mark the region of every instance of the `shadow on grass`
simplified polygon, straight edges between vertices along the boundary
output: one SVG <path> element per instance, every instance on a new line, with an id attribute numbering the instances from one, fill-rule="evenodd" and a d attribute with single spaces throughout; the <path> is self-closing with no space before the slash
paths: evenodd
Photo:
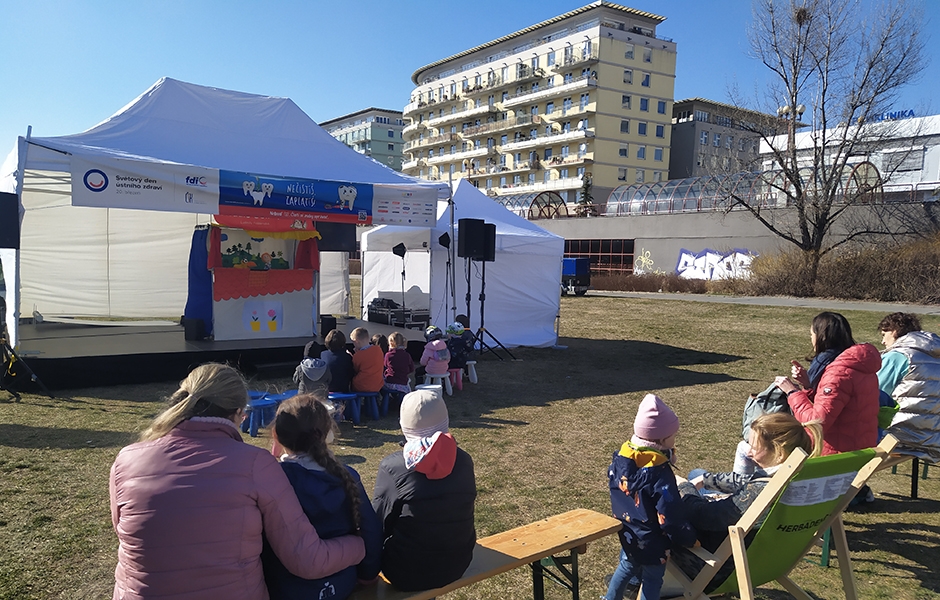
<path id="1" fill-rule="evenodd" d="M 0 446 L 28 449 L 40 449 L 49 448 L 66 450 L 84 448 L 119 448 L 135 441 L 138 434 L 126 432 L 79 429 L 69 429 L 53 427 L 40 427 L 16 424 L 0 424 Z"/>
<path id="2" fill-rule="evenodd" d="M 940 593 L 940 575 L 936 571 L 935 550 L 930 552 L 929 548 L 937 548 L 940 543 L 940 527 L 922 523 L 885 522 L 871 523 L 862 523 L 852 522 L 851 531 L 847 531 L 847 538 L 852 552 L 856 570 L 865 563 L 882 565 L 878 572 L 904 571 L 909 572 L 919 583 L 921 588 Z M 908 512 L 937 511 L 937 502 L 927 502 L 913 501 L 912 504 L 923 504 L 918 510 L 908 504 Z M 879 553 L 886 553 L 906 559 L 904 564 L 898 564 L 876 559 Z M 863 552 L 867 556 L 863 559 L 855 558 Z"/>

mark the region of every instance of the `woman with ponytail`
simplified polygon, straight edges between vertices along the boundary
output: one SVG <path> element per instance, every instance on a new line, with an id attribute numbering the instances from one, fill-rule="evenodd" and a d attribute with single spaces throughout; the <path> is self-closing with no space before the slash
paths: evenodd
<path id="1" fill-rule="evenodd" d="M 281 465 L 296 494 L 307 517 L 323 539 L 352 534 L 361 535 L 366 547 L 365 559 L 356 566 L 349 566 L 335 573 L 316 579 L 306 579 L 293 575 L 286 569 L 267 545 L 262 555 L 266 581 L 271 598 L 277 600 L 302 600 L 322 598 L 341 600 L 349 596 L 357 582 L 372 583 L 380 571 L 382 543 L 382 526 L 355 470 L 340 463 L 328 446 L 333 440 L 336 425 L 324 398 L 314 394 L 296 395 L 280 404 L 272 432 L 279 448 Z"/>
<path id="2" fill-rule="evenodd" d="M 678 488 L 689 520 L 696 531 L 698 540 L 707 551 L 715 552 L 728 536 L 730 526 L 736 523 L 761 493 L 781 464 L 787 460 L 794 449 L 801 448 L 812 457 L 820 456 L 823 449 L 823 425 L 819 420 L 803 424 L 788 413 L 780 412 L 760 415 L 752 423 L 749 437 L 750 457 L 762 470 L 746 475 L 735 473 L 711 473 L 703 471 L 689 481 L 680 478 Z M 693 580 L 704 566 L 703 560 L 686 548 L 674 548 L 671 559 Z M 734 561 L 727 561 L 704 590 L 706 594 L 722 583 L 734 568 Z M 707 499 L 699 492 L 703 488 L 725 495 L 719 499 Z M 766 515 L 762 515 L 754 531 L 758 529 Z M 751 541 L 753 534 L 744 539 L 747 546 Z"/>
<path id="3" fill-rule="evenodd" d="M 319 578 L 359 563 L 365 554 L 362 538 L 352 535 L 322 539 L 307 519 L 282 469 L 268 451 L 243 443 L 237 427 L 244 418 L 248 397 L 246 384 L 240 373 L 230 366 L 209 363 L 194 369 L 170 398 L 169 405 L 142 434 L 139 442 L 123 448 L 112 465 L 109 484 L 112 521 L 119 540 L 114 599 L 131 600 L 154 598 L 268 600 L 261 562 L 262 534 L 286 569 L 301 577 Z"/>

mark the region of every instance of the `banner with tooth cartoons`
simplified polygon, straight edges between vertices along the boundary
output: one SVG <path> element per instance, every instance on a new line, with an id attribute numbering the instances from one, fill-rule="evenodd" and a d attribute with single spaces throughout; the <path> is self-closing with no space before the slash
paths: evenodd
<path id="1" fill-rule="evenodd" d="M 265 231 L 314 230 L 316 222 L 363 224 L 391 224 L 431 227 L 436 223 L 437 191 L 430 188 L 425 190 L 406 185 L 361 183 L 281 177 L 184 165 L 105 157 L 83 158 L 72 156 L 71 162 L 72 204 L 78 206 L 154 210 L 221 215 L 244 218 L 258 223 L 256 229 Z"/>

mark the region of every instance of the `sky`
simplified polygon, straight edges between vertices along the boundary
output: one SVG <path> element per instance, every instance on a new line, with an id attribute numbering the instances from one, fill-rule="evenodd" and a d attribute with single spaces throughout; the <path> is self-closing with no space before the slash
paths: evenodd
<path id="1" fill-rule="evenodd" d="M 30 124 L 35 137 L 57 136 L 81 132 L 112 115 L 164 76 L 198 84 L 270 96 L 289 97 L 318 123 L 371 106 L 402 110 L 414 86 L 410 76 L 420 67 L 587 4 L 589 0 L 480 0 L 456 2 L 449 0 L 270 0 L 266 2 L 233 0 L 28 0 L 0 0 L 0 82 L 0 162 Z M 735 85 L 750 97 L 767 81 L 767 69 L 748 55 L 747 29 L 752 16 L 749 0 L 623 0 L 623 4 L 667 17 L 656 33 L 677 42 L 676 99 L 699 97 L 728 102 L 730 88 Z M 940 45 L 928 35 L 940 21 L 940 0 L 923 0 L 929 64 L 920 80 L 903 91 L 895 108 L 914 109 L 917 115 L 940 113 Z M 877 0 L 855 0 L 867 5 Z"/>

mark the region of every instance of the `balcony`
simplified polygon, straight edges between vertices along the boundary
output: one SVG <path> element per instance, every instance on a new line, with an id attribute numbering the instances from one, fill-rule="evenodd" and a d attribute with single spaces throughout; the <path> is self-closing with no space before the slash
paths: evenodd
<path id="1" fill-rule="evenodd" d="M 472 138 L 500 131 L 509 130 L 518 127 L 537 125 L 535 126 L 543 125 L 545 122 L 540 115 L 523 115 L 525 116 L 501 120 L 489 123 L 482 124 L 478 126 L 469 127 L 461 132 L 466 138 Z"/>
<path id="2" fill-rule="evenodd" d="M 427 123 L 423 122 L 414 122 L 404 127 L 402 131 L 402 135 L 405 136 L 411 133 L 422 131 L 427 129 Z"/>
<path id="3" fill-rule="evenodd" d="M 595 137 L 595 133 L 588 129 L 579 129 L 577 130 L 553 134 L 516 142 L 510 142 L 496 149 L 501 153 L 511 152 L 549 145 L 553 145 L 562 142 Z"/>
<path id="4" fill-rule="evenodd" d="M 594 52 L 586 53 L 582 51 L 575 51 L 569 56 L 565 56 L 558 60 L 556 62 L 551 68 L 553 71 L 558 72 L 575 67 L 589 64 L 598 61 L 598 54 Z"/>
<path id="5" fill-rule="evenodd" d="M 510 108 L 516 106 L 554 97 L 566 95 L 586 88 L 596 87 L 597 83 L 597 78 L 589 75 L 584 75 L 576 78 L 569 82 L 535 91 L 523 92 L 510 97 L 503 101 L 504 108 Z"/>
<path id="6" fill-rule="evenodd" d="M 555 179 L 548 182 L 543 182 L 515 184 L 510 184 L 496 188 L 492 188 L 495 192 L 497 196 L 554 190 L 569 190 L 580 189 L 583 183 L 580 177 Z"/>
<path id="7" fill-rule="evenodd" d="M 462 142 L 462 137 L 456 133 L 445 133 L 447 134 L 438 135 L 422 139 L 409 141 L 404 145 L 404 150 L 407 151 L 417 148 L 445 143 L 451 143 Z"/>
<path id="8" fill-rule="evenodd" d="M 502 112 L 503 108 L 501 104 L 497 102 L 491 105 L 485 104 L 478 107 L 467 109 L 444 115 L 431 119 L 426 122 L 429 127 L 434 127 L 439 128 L 443 125 L 459 121 L 481 115 L 485 115 L 491 113 Z"/>
<path id="9" fill-rule="evenodd" d="M 495 148 L 481 147 L 463 151 L 431 157 L 427 159 L 427 163 L 431 165 L 452 162 L 461 161 L 467 159 L 486 156 L 490 154 L 495 154 Z"/>
<path id="10" fill-rule="evenodd" d="M 592 163 L 594 159 L 593 152 L 585 152 L 572 155 L 564 156 L 555 156 L 541 162 L 545 169 L 552 169 L 572 165 Z"/>

